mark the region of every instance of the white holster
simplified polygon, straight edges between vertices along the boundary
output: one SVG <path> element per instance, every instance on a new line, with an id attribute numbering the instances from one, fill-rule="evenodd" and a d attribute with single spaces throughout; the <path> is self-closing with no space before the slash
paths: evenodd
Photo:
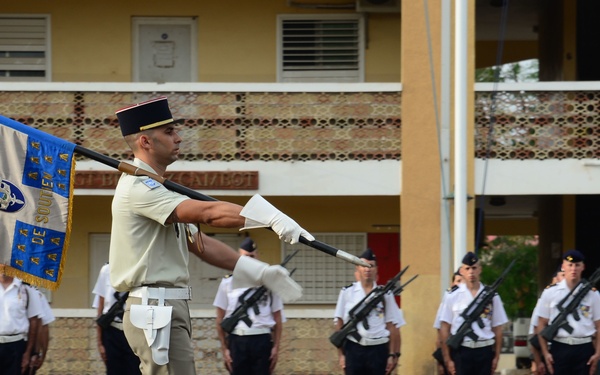
<path id="1" fill-rule="evenodd" d="M 143 330 L 149 347 L 151 348 L 153 361 L 159 365 L 166 365 L 169 361 L 168 352 L 169 348 L 171 320 L 172 312 L 172 306 L 164 306 L 165 296 L 165 288 L 159 288 L 158 306 L 148 305 L 148 287 L 142 287 L 142 305 L 131 305 L 130 312 L 130 318 L 131 322 L 134 326 Z"/>

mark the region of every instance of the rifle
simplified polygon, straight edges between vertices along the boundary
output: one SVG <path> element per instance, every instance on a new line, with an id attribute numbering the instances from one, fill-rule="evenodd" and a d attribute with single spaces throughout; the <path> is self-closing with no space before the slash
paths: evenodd
<path id="1" fill-rule="evenodd" d="M 414 276 L 404 284 L 396 287 L 396 285 L 409 266 L 407 266 L 383 286 L 378 285 L 356 305 L 350 310 L 349 315 L 350 319 L 343 325 L 341 329 L 333 333 L 329 338 L 331 343 L 338 348 L 342 346 L 347 336 L 351 336 L 358 341 L 362 338 L 357 329 L 358 322 L 362 322 L 365 329 L 370 329 L 367 320 L 369 314 L 383 299 L 387 293 L 391 291 L 394 295 L 398 295 L 403 291 L 404 287 L 414 280 L 418 275 Z"/>
<path id="2" fill-rule="evenodd" d="M 600 267 L 592 275 L 589 281 L 585 279 L 581 279 L 577 285 L 561 300 L 557 306 L 559 313 L 550 324 L 545 327 L 541 332 L 541 336 L 548 341 L 551 341 L 556 335 L 561 328 L 568 332 L 570 335 L 573 331 L 573 327 L 568 323 L 567 318 L 568 314 L 572 314 L 575 320 L 579 321 L 581 318 L 577 310 L 581 302 L 587 294 L 600 280 Z M 570 298 L 571 300 L 567 303 Z"/>
<path id="3" fill-rule="evenodd" d="M 484 286 L 484 288 L 461 314 L 464 320 L 463 322 L 454 335 L 451 336 L 447 339 L 446 344 L 453 349 L 457 349 L 461 344 L 465 336 L 467 336 L 476 342 L 479 336 L 472 330 L 472 325 L 475 321 L 481 329 L 485 326 L 481 319 L 481 315 L 489 303 L 492 302 L 498 288 L 514 264 L 516 260 L 515 258 L 491 286 Z"/>
<path id="4" fill-rule="evenodd" d="M 252 308 L 257 316 L 259 312 L 258 302 L 267 291 L 266 286 L 262 286 L 257 289 L 247 289 L 238 299 L 240 305 L 235 309 L 231 315 L 226 318 L 221 322 L 221 326 L 224 331 L 228 333 L 231 333 L 237 325 L 240 320 L 244 322 L 249 327 L 251 327 L 253 323 L 248 314 L 248 309 Z M 280 265 L 284 267 L 299 250 L 297 250 L 286 257 Z M 254 290 L 256 291 L 246 299 L 247 295 Z M 295 269 L 290 274 L 291 277 Z"/>
<path id="5" fill-rule="evenodd" d="M 127 292 L 119 296 L 118 296 L 116 301 L 107 312 L 102 315 L 96 319 L 96 323 L 102 328 L 104 329 L 108 328 L 113 321 L 116 316 L 124 312 L 124 305 L 129 293 Z M 118 293 L 115 294 L 118 295 Z"/>

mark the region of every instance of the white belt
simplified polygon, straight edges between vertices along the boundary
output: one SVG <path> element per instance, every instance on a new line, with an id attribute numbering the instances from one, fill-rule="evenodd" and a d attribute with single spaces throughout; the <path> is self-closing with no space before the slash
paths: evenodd
<path id="1" fill-rule="evenodd" d="M 269 328 L 235 328 L 231 333 L 239 336 L 256 335 L 267 334 L 271 333 L 271 329 Z"/>
<path id="2" fill-rule="evenodd" d="M 489 346 L 494 344 L 496 340 L 492 339 L 487 339 L 489 340 L 471 341 L 464 341 L 460 344 L 464 347 L 473 348 L 480 348 Z"/>
<path id="3" fill-rule="evenodd" d="M 363 337 L 358 341 L 353 337 L 351 336 L 346 337 L 351 341 L 363 346 L 371 346 L 384 344 L 388 342 L 389 341 L 389 337 L 372 338 L 367 338 Z"/>
<path id="4" fill-rule="evenodd" d="M 592 342 L 592 337 L 556 337 L 552 340 L 554 341 L 570 345 L 579 345 L 588 343 Z"/>
<path id="5" fill-rule="evenodd" d="M 147 298 L 152 299 L 160 299 L 159 289 L 164 289 L 164 299 L 192 300 L 191 287 L 181 288 L 170 288 L 148 287 L 138 287 L 131 290 L 129 294 L 132 297 L 143 298 L 143 290 L 147 288 Z"/>
<path id="6" fill-rule="evenodd" d="M 14 335 L 0 335 L 0 344 L 14 342 L 26 339 L 24 334 L 16 334 Z"/>
<path id="7" fill-rule="evenodd" d="M 122 331 L 123 329 L 123 323 L 121 322 L 116 322 L 114 321 L 110 323 L 110 327 L 111 326 Z"/>

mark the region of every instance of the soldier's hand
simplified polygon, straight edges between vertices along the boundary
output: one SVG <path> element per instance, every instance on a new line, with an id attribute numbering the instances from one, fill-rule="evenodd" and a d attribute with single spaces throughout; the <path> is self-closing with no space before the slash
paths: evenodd
<path id="1" fill-rule="evenodd" d="M 233 372 L 232 371 L 232 364 L 233 360 L 232 360 L 229 349 L 224 349 L 222 352 L 223 355 L 224 365 L 229 373 Z"/>
<path id="2" fill-rule="evenodd" d="M 492 361 L 492 365 L 490 375 L 494 375 L 495 371 L 496 370 L 499 359 L 499 357 L 497 356 L 495 356 Z"/>
<path id="3" fill-rule="evenodd" d="M 345 361 L 345 355 L 341 354 L 340 354 L 338 359 L 339 365 L 342 369 L 345 369 L 346 366 Z"/>
<path id="4" fill-rule="evenodd" d="M 452 375 L 456 375 L 456 370 L 454 361 L 450 360 L 446 362 L 446 366 L 448 373 Z"/>
<path id="5" fill-rule="evenodd" d="M 397 367 L 398 359 L 398 357 L 394 356 L 388 356 L 388 362 L 387 360 L 386 370 L 385 374 L 387 375 L 391 374 L 393 370 Z"/>
<path id="6" fill-rule="evenodd" d="M 538 363 L 540 364 L 536 364 L 536 370 L 535 374 L 538 375 L 546 375 L 547 371 L 546 370 L 545 364 L 542 362 Z"/>
<path id="7" fill-rule="evenodd" d="M 599 355 L 595 353 L 595 354 L 591 356 L 587 363 L 588 366 L 590 366 L 590 370 L 589 374 L 591 375 L 595 375 L 598 363 L 598 361 L 600 357 L 600 355 Z"/>
<path id="8" fill-rule="evenodd" d="M 270 373 L 274 373 L 273 372 L 276 366 L 278 359 L 278 353 L 277 348 L 273 347 L 271 351 L 270 360 Z"/>
<path id="9" fill-rule="evenodd" d="M 552 355 L 549 353 L 545 355 L 544 355 L 546 366 L 546 371 L 550 374 L 554 374 L 553 363 L 554 362 L 553 359 Z"/>

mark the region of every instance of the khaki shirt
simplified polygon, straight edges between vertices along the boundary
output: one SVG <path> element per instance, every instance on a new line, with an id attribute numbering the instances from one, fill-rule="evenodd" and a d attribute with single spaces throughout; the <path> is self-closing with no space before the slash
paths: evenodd
<path id="1" fill-rule="evenodd" d="M 159 183 L 148 177 L 123 174 L 118 182 L 112 204 L 112 227 L 109 258 L 111 283 L 116 290 L 121 292 L 128 291 L 136 287 L 159 284 L 167 286 L 184 287 L 188 285 L 189 277 L 188 265 L 189 255 L 187 245 L 186 224 L 164 224 L 175 208 L 182 202 L 190 198 L 169 190 Z M 156 173 L 149 165 L 136 158 L 133 162 L 134 165 L 151 172 Z M 192 226 L 190 233 L 196 233 L 197 229 Z"/>

